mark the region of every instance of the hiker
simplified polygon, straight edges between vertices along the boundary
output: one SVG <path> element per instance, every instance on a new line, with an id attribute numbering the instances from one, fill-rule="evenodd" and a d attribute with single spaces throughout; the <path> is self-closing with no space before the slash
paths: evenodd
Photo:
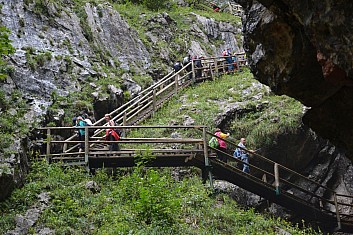
<path id="1" fill-rule="evenodd" d="M 77 116 L 74 116 L 72 119 L 72 125 L 75 126 L 76 126 L 77 122 Z"/>
<path id="2" fill-rule="evenodd" d="M 239 68 L 237 60 L 237 53 L 234 53 L 232 57 L 233 65 L 235 70 L 239 70 Z"/>
<path id="3" fill-rule="evenodd" d="M 230 134 L 228 133 L 226 134 L 221 131 L 221 129 L 217 128 L 215 131 L 214 135 L 215 135 L 220 138 L 217 138 L 219 143 L 218 149 L 219 151 L 217 151 L 217 156 L 219 159 L 220 160 L 224 162 L 227 162 L 227 155 L 224 153 L 227 153 L 227 145 L 225 141 L 222 139 L 224 139 L 230 136 Z M 221 151 L 222 151 L 223 152 L 219 152 Z"/>
<path id="4" fill-rule="evenodd" d="M 211 2 L 211 5 L 214 12 L 219 12 L 220 11 L 220 7 L 219 7 L 213 2 Z"/>
<path id="5" fill-rule="evenodd" d="M 248 163 L 249 165 L 249 153 L 246 151 L 242 149 L 245 149 L 247 149 L 245 145 L 246 144 L 246 140 L 245 138 L 241 138 L 239 143 L 238 146 L 241 147 L 241 148 L 236 148 L 235 153 L 234 151 L 234 156 L 239 159 L 243 162 L 243 167 L 242 171 L 246 173 L 250 173 L 250 169 Z M 250 152 L 255 152 L 252 150 L 247 150 Z"/>
<path id="6" fill-rule="evenodd" d="M 201 59 L 196 56 L 195 56 L 193 60 L 194 60 L 195 70 L 195 78 L 201 78 L 202 76 L 202 66 L 203 68 L 202 64 Z"/>
<path id="7" fill-rule="evenodd" d="M 189 55 L 183 58 L 183 66 L 186 66 L 191 60 L 191 56 Z M 192 69 L 191 65 L 192 66 L 191 64 L 187 66 L 186 69 L 187 73 L 189 73 L 188 78 L 191 79 L 192 79 L 192 73 L 190 73 Z"/>
<path id="8" fill-rule="evenodd" d="M 86 126 L 86 124 L 83 119 L 82 116 L 78 116 L 76 119 L 76 123 L 75 127 L 79 128 L 78 133 L 78 137 L 79 141 L 86 141 L 85 140 L 85 131 L 84 126 Z M 85 142 L 81 142 L 79 145 L 79 152 L 82 152 L 83 151 L 85 146 L 84 143 Z"/>
<path id="9" fill-rule="evenodd" d="M 178 62 L 175 62 L 173 66 L 175 74 L 176 73 L 182 68 L 182 67 L 181 63 L 179 62 L 181 61 L 176 61 Z"/>
<path id="10" fill-rule="evenodd" d="M 83 114 L 82 117 L 87 126 L 93 126 L 93 124 L 91 120 L 87 114 Z M 89 135 L 89 137 L 92 137 L 94 134 L 95 129 L 90 128 L 88 129 Z"/>
<path id="11" fill-rule="evenodd" d="M 225 49 L 222 53 L 222 55 L 225 59 L 227 63 L 226 62 L 227 67 L 227 71 L 230 72 L 231 72 L 235 69 L 234 68 L 233 62 L 231 54 L 231 50 L 232 49 L 229 48 Z"/>
<path id="12" fill-rule="evenodd" d="M 176 62 L 175 62 L 173 66 L 174 72 L 175 73 L 176 73 L 181 70 L 182 66 L 180 62 L 178 61 Z M 177 76 L 177 80 L 179 85 L 181 85 L 180 77 L 180 73 L 179 73 L 175 76 Z"/>
<path id="13" fill-rule="evenodd" d="M 115 126 L 115 122 L 112 120 L 110 115 L 109 114 L 105 114 L 105 120 L 108 126 L 112 127 L 108 129 L 106 129 L 106 133 L 105 136 L 103 136 L 104 139 L 110 141 L 116 141 L 120 139 L 120 137 L 117 132 L 116 132 L 114 128 Z M 119 151 L 120 149 L 120 148 L 118 144 L 119 143 L 113 142 L 109 144 L 109 151 Z"/>

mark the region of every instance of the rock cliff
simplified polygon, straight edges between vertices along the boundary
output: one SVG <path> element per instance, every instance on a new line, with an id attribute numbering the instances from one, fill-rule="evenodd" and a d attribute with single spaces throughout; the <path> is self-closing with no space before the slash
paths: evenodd
<path id="1" fill-rule="evenodd" d="M 83 1 L 61 0 L 56 1 L 40 0 L 11 0 L 1 2 L 1 24 L 11 30 L 10 40 L 17 52 L 7 58 L 14 70 L 6 80 L 0 82 L 0 92 L 10 103 L 14 100 L 22 100 L 26 105 L 23 116 L 13 108 L 3 108 L 3 104 L 0 105 L 0 115 L 8 114 L 9 118 L 14 116 L 9 125 L 16 125 L 19 119 L 30 127 L 34 122 L 45 126 L 49 123 L 61 126 L 71 124 L 71 118 L 81 112 L 86 112 L 93 117 L 98 118 L 120 106 L 123 102 L 136 95 L 139 91 L 162 77 L 172 70 L 172 64 L 177 60 L 181 60 L 186 54 L 210 56 L 219 55 L 225 47 L 231 47 L 235 50 L 242 50 L 241 20 L 237 18 L 237 23 L 222 22 L 193 13 L 169 15 L 165 13 L 142 12 L 136 15 L 133 8 L 125 9 L 114 1 Z M 29 144 L 23 133 L 12 133 L 7 136 L 15 143 L 5 149 L 0 149 L 0 200 L 4 199 L 15 186 L 21 185 L 27 170 L 28 148 Z"/>
<path id="2" fill-rule="evenodd" d="M 269 85 L 276 94 L 286 94 L 300 101 L 309 108 L 302 120 L 322 137 L 331 140 L 335 145 L 349 149 L 349 158 L 353 159 L 352 153 L 353 149 L 353 125 L 351 121 L 353 110 L 353 51 L 351 46 L 353 38 L 353 23 L 351 19 L 351 13 L 353 9 L 353 3 L 349 1 L 337 1 L 333 0 L 321 1 L 313 1 L 265 0 L 251 1 L 239 0 L 245 9 L 244 26 L 245 48 L 247 52 L 251 69 L 257 79 L 263 83 Z"/>

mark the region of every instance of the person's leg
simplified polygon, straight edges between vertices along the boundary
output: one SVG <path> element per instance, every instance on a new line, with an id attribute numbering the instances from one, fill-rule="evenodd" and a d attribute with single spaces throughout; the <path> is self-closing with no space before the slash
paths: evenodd
<path id="1" fill-rule="evenodd" d="M 241 157 L 241 161 L 242 160 L 244 164 L 243 165 L 243 172 L 248 173 L 250 173 L 250 171 L 248 163 L 249 163 L 247 154 L 243 154 Z"/>
<path id="2" fill-rule="evenodd" d="M 223 148 L 220 147 L 219 150 L 223 152 L 219 152 L 219 159 L 224 162 L 227 162 L 227 154 L 226 156 L 227 149 Z"/>
<path id="3" fill-rule="evenodd" d="M 119 145 L 117 144 L 119 143 L 112 143 L 112 151 L 119 151 L 120 149 Z"/>
<path id="4" fill-rule="evenodd" d="M 79 144 L 79 152 L 82 152 L 84 149 L 84 143 L 82 142 Z M 78 135 L 79 139 L 78 137 L 79 141 L 85 141 L 84 140 L 84 136 L 79 133 L 79 137 Z"/>
<path id="5" fill-rule="evenodd" d="M 216 148 L 220 151 L 216 151 L 217 157 L 218 159 L 222 161 L 223 157 L 222 153 L 220 152 L 223 151 L 221 147 Z"/>

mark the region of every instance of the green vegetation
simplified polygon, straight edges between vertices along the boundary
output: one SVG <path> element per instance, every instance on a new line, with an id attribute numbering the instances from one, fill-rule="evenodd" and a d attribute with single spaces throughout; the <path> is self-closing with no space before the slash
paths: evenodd
<path id="1" fill-rule="evenodd" d="M 238 141 L 242 137 L 247 137 L 248 145 L 255 149 L 261 147 L 270 145 L 280 135 L 286 133 L 293 133 L 301 125 L 302 109 L 303 106 L 297 101 L 286 96 L 276 96 L 271 94 L 267 88 L 254 79 L 252 75 L 246 68 L 244 72 L 233 75 L 227 75 L 222 77 L 222 82 L 207 81 L 201 84 L 188 88 L 175 97 L 150 119 L 143 124 L 149 125 L 169 125 L 172 123 L 182 126 L 186 115 L 195 120 L 195 125 L 204 125 L 208 127 L 211 132 L 215 129 L 215 119 L 218 114 L 225 112 L 227 106 L 237 104 L 242 111 L 238 113 L 235 119 L 227 126 L 225 131 L 230 132 L 234 141 Z M 152 133 L 136 133 L 136 135 L 142 135 L 147 136 Z M 190 136 L 190 133 L 183 134 Z"/>
<path id="2" fill-rule="evenodd" d="M 11 70 L 7 64 L 5 60 L 4 62 L 3 56 L 9 55 L 14 53 L 15 50 L 11 44 L 11 40 L 9 39 L 9 35 L 10 31 L 6 28 L 2 26 L 1 28 L 0 26 L 0 82 L 2 82 L 8 75 Z"/>
<path id="3" fill-rule="evenodd" d="M 0 88 L 0 140 L 0 154 L 4 154 L 6 156 L 12 153 L 10 150 L 6 150 L 12 142 L 15 134 L 21 133 L 24 135 L 29 132 L 29 127 L 25 120 L 21 119 L 27 112 L 28 106 L 25 101 L 22 97 L 20 91 L 15 91 L 10 94 L 7 91 Z M 8 37 L 10 31 L 4 27 L 0 27 L 0 85 L 7 77 L 13 73 L 13 67 L 8 65 L 6 61 L 4 60 L 4 56 L 14 53 L 15 50 L 11 44 L 11 42 Z"/>
<path id="4" fill-rule="evenodd" d="M 66 168 L 56 164 L 49 165 L 44 162 L 34 162 L 25 186 L 14 191 L 9 200 L 0 203 L 0 235 L 15 227 L 15 214 L 23 214 L 37 202 L 37 195 L 42 192 L 49 192 L 51 199 L 49 204 L 40 217 L 35 226 L 53 228 L 56 234 L 235 234 L 278 234 L 279 227 L 292 234 L 316 234 L 311 230 L 300 230 L 279 219 L 267 218 L 256 213 L 252 210 L 245 211 L 226 195 L 214 193 L 202 184 L 199 176 L 191 176 L 181 181 L 177 181 L 170 177 L 171 172 L 167 170 L 146 169 L 142 166 L 153 157 L 148 151 L 139 155 L 139 167 L 132 170 L 120 169 L 112 174 L 107 174 L 105 169 L 97 171 L 96 175 L 90 175 L 82 168 Z M 257 83 L 247 71 L 235 76 L 225 76 L 221 82 L 206 82 L 189 88 L 162 108 L 146 125 L 168 125 L 172 123 L 182 124 L 186 114 L 194 119 L 196 124 L 205 125 L 214 130 L 214 116 L 225 111 L 226 104 L 238 102 L 247 111 L 229 125 L 229 130 L 236 137 L 247 136 L 250 145 L 256 146 L 270 143 L 278 134 L 293 131 L 300 123 L 301 105 L 286 97 L 275 97 L 268 93 L 264 87 L 254 88 Z M 94 36 L 90 27 L 83 7 L 85 3 L 97 4 L 105 1 L 77 0 L 72 3 L 81 25 L 84 35 L 97 56 L 94 66 L 101 69 L 108 74 L 112 72 L 116 76 L 100 77 L 89 77 L 82 83 L 80 92 L 71 92 L 62 96 L 55 92 L 51 94 L 53 104 L 48 110 L 48 121 L 60 108 L 65 110 L 64 123 L 49 123 L 62 126 L 71 125 L 71 118 L 78 110 L 93 113 L 93 88 L 88 85 L 93 80 L 104 92 L 108 84 L 121 84 L 122 71 L 118 68 L 120 62 L 116 60 L 116 66 L 110 66 L 108 62 L 112 56 L 94 42 Z M 194 22 L 183 17 L 194 12 L 203 16 L 239 24 L 240 18 L 231 15 L 215 14 L 191 8 L 176 8 L 174 4 L 169 5 L 170 15 L 177 23 L 178 33 L 168 42 L 159 42 L 154 45 L 146 39 L 145 33 L 146 27 L 141 27 L 141 16 L 146 20 L 157 15 L 161 8 L 167 7 L 166 0 L 155 1 L 147 0 L 117 3 L 112 0 L 112 4 L 128 21 L 130 26 L 136 29 L 142 41 L 153 50 L 161 50 L 171 45 L 182 45 L 181 50 L 171 47 L 171 59 L 180 58 L 187 52 L 185 44 L 190 41 L 188 31 Z M 14 92 L 11 97 L 0 89 L 1 126 L 0 133 L 0 151 L 9 146 L 15 135 L 25 135 L 28 131 L 28 126 L 22 118 L 25 114 L 27 105 L 19 93 Z M 35 48 L 26 48 L 27 63 L 33 71 L 53 57 L 49 51 L 36 54 Z M 35 12 L 49 16 L 48 4 L 54 4 L 60 13 L 62 1 L 44 0 L 25 0 L 25 4 L 35 3 Z M 64 65 L 62 73 L 72 78 L 73 63 L 71 57 L 58 55 L 55 59 L 61 60 Z M 152 83 L 152 78 L 148 76 L 133 74 L 137 82 L 144 87 Z M 1 55 L 7 55 L 13 51 L 4 30 L 5 47 L 0 44 Z M 101 189 L 96 194 L 85 188 L 85 183 L 92 180 L 98 183 Z M 148 129 L 146 133 L 132 132 L 131 136 L 144 135 L 148 136 L 159 135 Z M 166 63 L 155 55 L 152 62 L 160 68 Z M 71 44 L 67 39 L 63 43 L 71 54 L 75 51 Z M 261 93 L 265 93 L 259 101 L 251 98 Z M 103 11 L 98 9 L 98 16 L 103 18 Z M 219 39 L 214 39 L 213 44 L 219 43 Z M 1 70 L 1 74 L 7 75 L 6 70 Z M 31 229 L 29 233 L 34 234 L 36 229 Z M 130 96 L 125 90 L 124 97 Z M 205 44 L 206 51 L 211 49 Z M 189 136 L 193 133 L 182 133 Z"/>
<path id="5" fill-rule="evenodd" d="M 5 202 L 0 203 L 0 211 L 2 215 L 0 222 L 0 234 L 14 228 L 14 218 L 16 214 L 23 214 L 37 202 L 37 194 L 44 192 L 49 192 L 50 200 L 48 207 L 44 210 L 36 224 L 37 227 L 48 227 L 55 230 L 55 234 L 181 234 L 236 234 L 259 234 L 278 234 L 279 229 L 287 231 L 291 234 L 316 234 L 310 229 L 301 230 L 279 219 L 261 216 L 252 210 L 245 211 L 226 195 L 222 194 L 214 194 L 202 184 L 199 177 L 188 177 L 181 181 L 177 181 L 171 178 L 167 169 L 163 172 L 138 166 L 130 174 L 121 170 L 113 176 L 108 175 L 105 170 L 100 170 L 94 175 L 88 175 L 83 168 L 65 168 L 55 164 L 49 165 L 45 162 L 37 162 L 32 164 L 32 169 L 28 177 L 28 181 L 22 189 L 15 190 L 10 199 Z M 101 189 L 94 193 L 85 187 L 86 182 L 94 180 Z M 31 229 L 29 233 L 34 234 L 36 229 Z"/>

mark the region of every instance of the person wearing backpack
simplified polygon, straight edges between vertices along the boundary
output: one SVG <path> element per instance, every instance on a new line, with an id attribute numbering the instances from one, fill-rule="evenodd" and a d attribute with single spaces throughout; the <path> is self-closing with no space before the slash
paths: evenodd
<path id="1" fill-rule="evenodd" d="M 191 56 L 189 55 L 183 58 L 183 66 L 185 66 L 189 63 L 191 62 Z M 190 74 L 188 76 L 189 79 L 192 79 L 192 73 L 190 73 L 189 72 L 193 71 L 192 70 L 192 66 L 191 64 L 187 66 L 186 69 L 187 73 L 188 73 Z"/>
<path id="2" fill-rule="evenodd" d="M 246 173 L 250 173 L 250 169 L 248 163 L 249 165 L 249 153 L 243 149 L 247 149 L 245 145 L 246 144 L 246 140 L 245 138 L 241 138 L 240 142 L 239 142 L 238 146 L 242 148 L 236 148 L 236 150 L 234 152 L 234 156 L 243 162 L 243 167 L 242 171 Z M 249 152 L 254 152 L 253 150 L 249 150 Z"/>
<path id="3" fill-rule="evenodd" d="M 87 125 L 84 121 L 82 117 L 83 116 L 78 116 L 76 119 L 76 123 L 75 127 L 79 128 L 78 129 L 78 137 L 79 141 L 85 141 L 85 131 L 84 127 Z M 78 145 L 80 146 L 79 148 L 79 152 L 85 151 L 84 150 L 85 146 L 84 142 L 82 142 Z"/>
<path id="4" fill-rule="evenodd" d="M 112 120 L 110 115 L 109 114 L 105 114 L 105 118 L 107 125 L 111 127 L 112 128 L 106 129 L 106 133 L 105 136 L 103 136 L 104 139 L 110 141 L 118 141 L 120 138 L 119 134 L 116 132 L 115 127 L 115 122 Z M 115 142 L 112 142 L 109 146 L 109 151 L 119 151 L 120 149 L 119 144 Z"/>
<path id="5" fill-rule="evenodd" d="M 93 126 L 93 124 L 91 120 L 88 116 L 89 115 L 85 114 L 83 115 L 82 116 L 82 117 L 87 126 Z M 95 129 L 90 128 L 89 130 L 88 128 L 89 136 L 90 137 L 92 137 L 94 134 Z"/>
<path id="6" fill-rule="evenodd" d="M 230 136 L 230 134 L 228 133 L 224 133 L 220 130 L 222 129 L 217 128 L 215 131 L 214 135 L 216 135 L 218 140 L 219 146 L 216 148 L 220 151 L 217 151 L 217 156 L 219 159 L 220 160 L 224 162 L 227 162 L 227 154 L 226 156 L 227 150 L 227 145 L 225 141 L 222 139 L 224 139 Z"/>

